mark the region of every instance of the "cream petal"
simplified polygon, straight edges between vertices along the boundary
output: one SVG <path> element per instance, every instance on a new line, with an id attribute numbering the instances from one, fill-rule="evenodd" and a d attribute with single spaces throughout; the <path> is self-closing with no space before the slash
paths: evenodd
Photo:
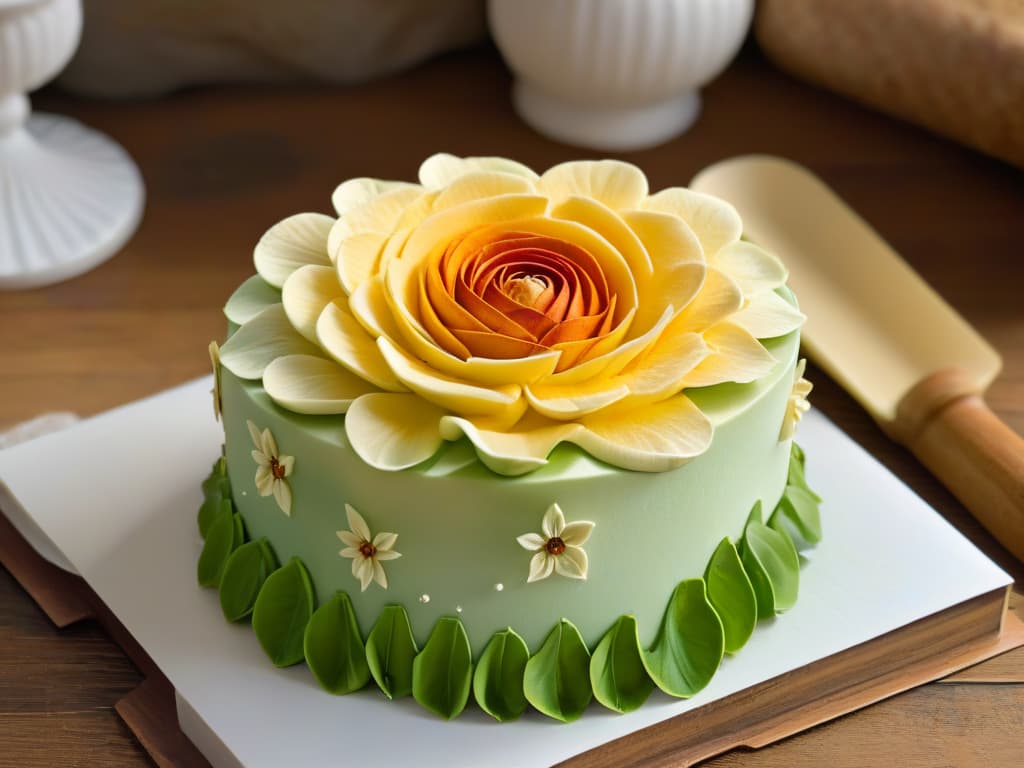
<path id="1" fill-rule="evenodd" d="M 317 335 L 323 350 L 354 374 L 381 389 L 394 392 L 406 391 L 406 387 L 397 378 L 384 359 L 374 340 L 350 312 L 336 301 L 326 306 L 317 321 Z"/>
<path id="2" fill-rule="evenodd" d="M 565 526 L 565 519 L 562 511 L 557 503 L 553 503 L 547 509 L 542 519 L 542 530 L 545 536 L 549 539 L 560 535 Z"/>
<path id="3" fill-rule="evenodd" d="M 727 322 L 722 322 L 705 332 L 704 339 L 713 352 L 685 377 L 685 387 L 708 386 L 726 382 L 748 383 L 768 375 L 777 366 L 777 361 L 749 332 L 737 325 Z"/>
<path id="4" fill-rule="evenodd" d="M 494 171 L 521 176 L 529 180 L 537 180 L 537 175 L 533 170 L 518 162 L 499 157 L 472 157 L 462 158 L 445 153 L 438 153 L 426 159 L 420 166 L 418 176 L 421 184 L 430 189 L 439 189 L 448 185 L 463 175 L 476 171 Z"/>
<path id="5" fill-rule="evenodd" d="M 552 167 L 541 176 L 537 184 L 538 189 L 555 203 L 573 195 L 577 195 L 594 198 L 614 210 L 619 210 L 637 207 L 648 194 L 648 182 L 642 171 L 634 165 L 616 160 L 601 160 L 597 161 L 570 161 Z"/>
<path id="6" fill-rule="evenodd" d="M 280 479 L 275 479 L 273 486 L 273 495 L 280 509 L 285 515 L 290 516 L 291 514 L 292 496 L 289 484 L 285 481 Z"/>
<path id="7" fill-rule="evenodd" d="M 706 257 L 710 260 L 724 246 L 738 240 L 742 234 L 742 221 L 736 209 L 730 204 L 719 198 L 685 188 L 673 187 L 661 191 L 646 199 L 641 206 L 646 210 L 657 211 L 681 217 L 693 230 L 701 243 Z"/>
<path id="8" fill-rule="evenodd" d="M 599 201 L 591 198 L 573 195 L 551 208 L 550 215 L 555 218 L 570 220 L 583 225 L 596 232 L 611 244 L 623 257 L 638 280 L 642 279 L 653 274 L 654 268 L 647 250 L 640 237 L 618 213 Z"/>
<path id="9" fill-rule="evenodd" d="M 359 549 L 351 546 L 339 550 L 339 555 L 343 557 L 353 559 L 363 557 Z"/>
<path id="10" fill-rule="evenodd" d="M 289 275 L 301 266 L 312 264 L 326 266 L 331 265 L 327 249 L 328 234 L 335 221 L 332 217 L 317 213 L 301 213 L 289 217 L 276 224 L 266 232 L 255 247 L 254 260 L 257 271 L 269 285 L 280 288 Z"/>
<path id="11" fill-rule="evenodd" d="M 339 538 L 349 549 L 345 551 L 351 551 L 354 553 L 358 553 L 358 549 L 365 541 L 350 530 L 343 530 L 335 532 Z M 344 555 L 347 557 L 355 556 L 354 555 Z"/>
<path id="12" fill-rule="evenodd" d="M 389 532 L 380 532 L 373 538 L 372 545 L 379 551 L 377 552 L 391 550 L 394 546 L 398 538 L 397 534 Z"/>
<path id="13" fill-rule="evenodd" d="M 252 450 L 251 455 L 255 463 L 260 467 L 265 467 L 269 468 L 270 464 L 269 459 L 262 450 Z"/>
<path id="14" fill-rule="evenodd" d="M 307 265 L 298 269 L 287 278 L 282 289 L 282 303 L 286 314 L 293 327 L 307 339 L 317 343 L 316 326 L 319 316 L 327 305 L 336 298 L 343 295 L 334 268 L 315 265 Z"/>
<path id="15" fill-rule="evenodd" d="M 414 466 L 432 457 L 442 445 L 439 423 L 444 411 L 411 394 L 374 393 L 360 397 L 352 403 L 345 417 L 345 430 L 352 447 L 365 462 L 378 469 L 387 470 L 399 470 Z"/>
<path id="16" fill-rule="evenodd" d="M 256 472 L 255 479 L 255 484 L 260 496 L 270 496 L 273 492 L 273 488 L 274 478 L 268 467 L 259 467 Z"/>
<path id="17" fill-rule="evenodd" d="M 283 455 L 279 457 L 279 464 L 284 470 L 284 477 L 289 477 L 294 469 L 294 464 L 295 460 L 293 456 Z"/>
<path id="18" fill-rule="evenodd" d="M 374 565 L 371 559 L 361 558 L 353 561 L 354 565 L 353 569 L 353 573 L 360 579 L 361 591 L 365 591 L 369 587 L 374 575 Z"/>
<path id="19" fill-rule="evenodd" d="M 225 317 L 234 324 L 241 326 L 270 306 L 281 302 L 281 293 L 279 289 L 270 285 L 259 275 L 254 275 L 241 284 L 229 298 L 223 310 Z"/>
<path id="20" fill-rule="evenodd" d="M 466 173 L 453 180 L 433 201 L 433 210 L 438 211 L 475 200 L 507 194 L 530 194 L 535 192 L 534 185 L 531 180 L 523 176 L 503 172 L 478 170 Z"/>
<path id="21" fill-rule="evenodd" d="M 399 349 L 384 337 L 376 340 L 381 353 L 390 368 L 402 383 L 425 399 L 445 409 L 463 416 L 491 416 L 508 413 L 515 415 L 509 426 L 521 416 L 526 404 L 518 402 L 522 399 L 522 388 L 516 385 L 509 385 L 491 388 L 478 386 L 443 376 Z"/>
<path id="22" fill-rule="evenodd" d="M 744 241 L 737 241 L 722 247 L 715 256 L 713 262 L 714 266 L 727 274 L 738 284 L 746 296 L 763 291 L 771 291 L 785 284 L 788 273 L 782 262 L 774 255 L 754 244 Z"/>
<path id="23" fill-rule="evenodd" d="M 587 579 L 588 568 L 589 564 L 587 554 L 582 548 L 573 546 L 567 546 L 563 553 L 555 557 L 555 569 L 558 574 L 566 577 L 583 580 Z"/>
<path id="24" fill-rule="evenodd" d="M 386 575 L 383 567 L 377 559 L 371 560 L 373 568 L 373 580 L 380 586 L 386 590 L 388 586 Z"/>
<path id="25" fill-rule="evenodd" d="M 525 549 L 529 551 L 537 551 L 543 549 L 546 543 L 546 539 L 538 534 L 534 533 L 530 533 L 517 536 L 517 542 Z"/>
<path id="26" fill-rule="evenodd" d="M 278 358 L 269 364 L 263 374 L 263 386 L 270 398 L 280 406 L 295 413 L 312 414 L 337 414 L 346 412 L 352 401 L 358 397 L 376 390 L 374 386 L 333 361 L 322 357 L 305 355 L 290 355 Z"/>
<path id="27" fill-rule="evenodd" d="M 334 258 L 338 281 L 348 295 L 352 294 L 361 284 L 370 279 L 377 273 L 381 254 L 390 237 L 386 234 L 375 232 L 362 232 L 351 235 L 340 241 L 332 252 Z"/>
<path id="28" fill-rule="evenodd" d="M 361 206 L 351 209 L 338 219 L 329 232 L 326 244 L 327 252 L 331 260 L 337 262 L 341 257 L 339 251 L 342 243 L 353 236 L 368 233 L 375 233 L 386 237 L 392 233 L 408 208 L 422 198 L 424 193 L 416 184 L 396 188 L 383 193 Z"/>
<path id="29" fill-rule="evenodd" d="M 660 472 L 675 468 L 707 450 L 711 442 L 713 430 L 708 418 L 682 393 L 667 399 L 631 411 L 629 419 L 624 419 L 621 413 L 599 414 L 585 418 L 572 441 L 596 458 L 618 467 L 639 471 Z"/>
<path id="30" fill-rule="evenodd" d="M 540 551 L 531 558 L 529 575 L 527 581 L 529 583 L 544 579 L 551 575 L 555 566 L 554 557 L 549 554 L 545 551 Z"/>
<path id="31" fill-rule="evenodd" d="M 530 385 L 525 388 L 526 397 L 533 409 L 549 418 L 561 421 L 572 421 L 591 413 L 599 411 L 629 396 L 631 391 L 627 383 L 617 377 L 595 379 L 586 383 L 561 386 L 546 385 L 542 383 Z"/>
<path id="32" fill-rule="evenodd" d="M 351 530 L 360 540 L 358 546 L 371 540 L 371 534 L 368 526 L 365 520 L 359 512 L 353 507 L 347 503 L 345 505 L 346 518 Z"/>
<path id="33" fill-rule="evenodd" d="M 525 474 L 547 463 L 547 457 L 557 444 L 568 438 L 579 426 L 572 424 L 543 421 L 545 425 L 520 430 L 502 431 L 483 429 L 473 420 L 452 416 L 444 416 L 440 424 L 441 433 L 445 440 L 453 441 L 465 436 L 472 442 L 480 460 L 495 473 L 508 476 Z"/>
<path id="34" fill-rule="evenodd" d="M 338 186 L 331 195 L 332 204 L 338 215 L 342 216 L 351 211 L 369 203 L 384 193 L 418 186 L 408 182 L 384 180 L 364 177 L 348 179 Z"/>
<path id="35" fill-rule="evenodd" d="M 695 299 L 680 312 L 677 321 L 672 324 L 680 331 L 703 331 L 736 312 L 741 308 L 743 299 L 739 286 L 723 272 L 713 267 L 708 267 L 703 286 Z"/>
<path id="36" fill-rule="evenodd" d="M 281 304 L 275 304 L 259 313 L 229 337 L 220 350 L 221 364 L 240 378 L 250 380 L 261 378 L 267 366 L 276 358 L 294 354 L 319 355 L 319 349 L 296 331 L 289 321 Z"/>
<path id="37" fill-rule="evenodd" d="M 400 553 L 392 550 L 380 550 L 375 554 L 375 558 L 381 561 L 387 561 L 397 559 L 402 556 Z"/>
<path id="38" fill-rule="evenodd" d="M 568 547 L 578 547 L 585 543 L 589 538 L 596 524 L 589 521 L 574 521 L 566 524 L 559 536 Z"/>
<path id="39" fill-rule="evenodd" d="M 279 454 L 278 448 L 275 440 L 269 428 L 265 428 L 261 434 L 261 441 L 263 453 L 269 457 L 277 458 Z"/>
<path id="40" fill-rule="evenodd" d="M 247 420 L 247 427 L 251 438 L 255 447 L 260 450 L 262 449 L 262 440 L 260 432 L 255 423 L 251 420 Z"/>
<path id="41" fill-rule="evenodd" d="M 747 305 L 730 317 L 729 321 L 745 329 L 753 336 L 758 339 L 778 337 L 789 333 L 801 327 L 807 317 L 773 290 L 753 295 Z"/>
<path id="42" fill-rule="evenodd" d="M 700 334 L 690 332 L 675 333 L 671 325 L 646 352 L 619 377 L 626 382 L 630 394 L 627 401 L 631 406 L 643 402 L 655 402 L 683 390 L 687 376 L 711 351 Z"/>
<path id="43" fill-rule="evenodd" d="M 385 336 L 392 339 L 397 339 L 401 337 L 401 333 L 392 315 L 384 293 L 384 286 L 382 276 L 377 275 L 361 283 L 349 297 L 348 307 L 351 313 L 369 334 L 374 337 Z"/>

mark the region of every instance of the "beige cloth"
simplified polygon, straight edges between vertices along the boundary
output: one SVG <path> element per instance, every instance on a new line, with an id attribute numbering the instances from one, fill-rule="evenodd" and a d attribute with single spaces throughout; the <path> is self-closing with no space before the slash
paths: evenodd
<path id="1" fill-rule="evenodd" d="M 344 83 L 358 82 L 406 68 L 440 52 L 474 44 L 486 38 L 485 0 L 224 0 L 88 0 L 83 3 L 84 19 L 83 37 L 77 53 L 59 80 L 64 87 L 81 93 L 110 97 L 150 96 L 194 84 L 222 82 L 257 82 L 313 79 Z"/>

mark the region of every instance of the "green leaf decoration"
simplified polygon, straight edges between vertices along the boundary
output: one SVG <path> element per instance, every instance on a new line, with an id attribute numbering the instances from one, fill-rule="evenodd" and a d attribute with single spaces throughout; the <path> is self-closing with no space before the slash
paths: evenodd
<path id="1" fill-rule="evenodd" d="M 463 710 L 469 698 L 472 676 L 472 654 L 468 639 L 461 621 L 452 617 L 441 617 L 435 626 L 424 648 L 415 658 L 413 664 L 412 692 L 415 700 L 425 708 L 447 720 L 454 718 Z"/>
<path id="2" fill-rule="evenodd" d="M 703 579 L 685 579 L 675 588 L 666 609 L 658 635 L 652 647 L 642 655 L 644 665 L 657 686 L 670 695 L 683 698 L 692 696 L 704 688 L 713 676 L 722 659 L 724 650 L 724 632 L 721 620 L 708 600 Z"/>
<path id="3" fill-rule="evenodd" d="M 365 650 L 369 670 L 375 681 L 382 691 L 389 699 L 403 697 L 412 694 L 413 662 L 418 651 L 407 614 L 404 608 L 398 605 L 389 605 L 384 608 L 373 627 L 367 640 Z"/>
<path id="4" fill-rule="evenodd" d="M 805 491 L 818 503 L 822 501 L 821 497 L 816 494 L 809 486 L 806 480 L 805 471 L 803 463 L 798 460 L 795 455 L 791 455 L 790 460 L 787 481 L 788 485 L 800 487 Z"/>
<path id="5" fill-rule="evenodd" d="M 743 564 L 756 593 L 759 618 L 771 617 L 775 612 L 787 610 L 796 603 L 799 584 L 799 560 L 793 543 L 784 531 L 775 530 L 753 520 L 746 528 L 741 556 Z"/>
<path id="6" fill-rule="evenodd" d="M 822 534 L 818 503 L 815 496 L 808 490 L 796 485 L 788 485 L 773 515 L 781 515 L 791 522 L 800 535 L 807 542 L 813 544 L 820 542 Z"/>
<path id="7" fill-rule="evenodd" d="M 526 710 L 527 702 L 523 689 L 523 678 L 530 652 L 524 640 L 510 628 L 495 633 L 485 648 L 476 666 L 473 678 L 473 694 L 481 709 L 500 722 L 515 720 Z"/>
<path id="8" fill-rule="evenodd" d="M 305 628 L 313 612 L 315 600 L 312 585 L 306 568 L 298 557 L 293 557 L 287 564 L 272 573 L 265 581 L 256 600 L 252 615 L 252 625 L 255 633 L 266 654 L 277 667 L 286 667 L 302 661 L 304 657 L 303 645 Z"/>
<path id="9" fill-rule="evenodd" d="M 797 459 L 795 460 L 799 463 L 802 469 L 805 464 L 805 454 L 802 448 L 794 441 L 791 444 L 791 457 Z"/>
<path id="10" fill-rule="evenodd" d="M 237 529 L 241 524 L 240 516 L 232 513 L 230 500 L 224 500 L 221 504 L 221 508 L 214 521 L 210 524 L 197 567 L 197 578 L 200 585 L 206 587 L 218 587 L 228 560 L 233 551 L 242 543 Z"/>
<path id="11" fill-rule="evenodd" d="M 727 536 L 722 540 L 710 560 L 704 575 L 708 599 L 721 620 L 724 631 L 725 651 L 733 654 L 743 647 L 752 634 L 758 618 L 757 602 L 754 589 L 748 576 L 744 569 L 738 552 Z"/>
<path id="12" fill-rule="evenodd" d="M 232 323 L 239 326 L 247 322 L 269 306 L 281 302 L 281 291 L 268 284 L 258 275 L 254 275 L 241 284 L 228 300 L 223 310 L 225 317 Z"/>
<path id="13" fill-rule="evenodd" d="M 762 514 L 762 504 L 760 500 L 757 500 L 753 506 L 746 522 L 745 526 L 753 522 L 761 523 L 763 521 Z"/>
<path id="14" fill-rule="evenodd" d="M 219 596 L 224 617 L 231 622 L 238 621 L 251 614 L 257 597 L 267 577 L 278 567 L 276 559 L 266 539 L 244 543 L 233 552 L 226 563 L 219 585 Z"/>
<path id="15" fill-rule="evenodd" d="M 349 597 L 344 591 L 338 591 L 333 598 L 318 608 L 309 620 L 304 633 L 304 653 L 307 664 L 321 687 L 333 694 L 347 694 L 363 688 L 371 678 L 360 631 Z"/>
<path id="16" fill-rule="evenodd" d="M 527 662 L 524 675 L 524 694 L 531 705 L 544 714 L 563 722 L 570 722 L 578 719 L 592 699 L 592 690 L 589 677 L 590 655 L 576 627 L 566 619 L 562 619 L 546 638 L 540 650 Z"/>
<path id="17" fill-rule="evenodd" d="M 624 615 L 605 633 L 590 659 L 590 679 L 594 695 L 601 704 L 617 712 L 624 713 L 637 709 L 645 702 L 654 688 L 654 683 L 644 668 L 636 619 L 630 615 Z"/>

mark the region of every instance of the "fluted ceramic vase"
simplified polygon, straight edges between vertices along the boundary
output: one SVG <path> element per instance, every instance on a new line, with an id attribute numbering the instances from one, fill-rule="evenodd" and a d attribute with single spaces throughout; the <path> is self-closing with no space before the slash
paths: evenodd
<path id="1" fill-rule="evenodd" d="M 539 132 L 558 140 L 600 150 L 632 150 L 660 144 L 687 130 L 700 113 L 699 89 L 721 72 L 736 54 L 748 31 L 753 11 L 753 0 L 489 0 L 489 21 L 495 41 L 516 77 L 513 98 L 518 113 Z"/>
<path id="2" fill-rule="evenodd" d="M 115 142 L 69 118 L 45 114 L 31 114 L 26 93 L 40 86 L 60 72 L 76 49 L 81 31 L 81 0 L 0 0 L 0 289 L 29 288 L 56 282 L 82 273 L 113 255 L 134 232 L 142 212 L 144 193 L 141 177 L 131 158 Z"/>

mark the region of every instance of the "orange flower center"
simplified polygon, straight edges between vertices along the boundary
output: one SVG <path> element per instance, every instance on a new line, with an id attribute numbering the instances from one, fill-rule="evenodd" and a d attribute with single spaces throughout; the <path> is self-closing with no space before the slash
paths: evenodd
<path id="1" fill-rule="evenodd" d="M 552 237 L 483 226 L 438 248 L 425 266 L 419 288 L 419 308 L 423 324 L 442 348 L 463 360 L 473 357 L 496 359 L 514 359 L 555 350 L 561 351 L 559 371 L 606 350 L 594 348 L 612 331 L 616 320 L 617 298 L 610 289 L 601 265 L 587 250 L 571 242 Z"/>
<path id="2" fill-rule="evenodd" d="M 272 456 L 269 460 L 271 474 L 276 479 L 283 479 L 286 475 L 286 468 L 281 464 L 277 458 Z"/>
<path id="3" fill-rule="evenodd" d="M 545 546 L 547 552 L 552 555 L 560 555 L 565 551 L 566 546 L 563 540 L 559 537 L 552 537 L 547 542 Z"/>
<path id="4" fill-rule="evenodd" d="M 372 558 L 376 553 L 376 549 L 371 542 L 364 542 L 360 545 L 359 550 L 360 554 L 365 558 L 368 559 Z"/>

